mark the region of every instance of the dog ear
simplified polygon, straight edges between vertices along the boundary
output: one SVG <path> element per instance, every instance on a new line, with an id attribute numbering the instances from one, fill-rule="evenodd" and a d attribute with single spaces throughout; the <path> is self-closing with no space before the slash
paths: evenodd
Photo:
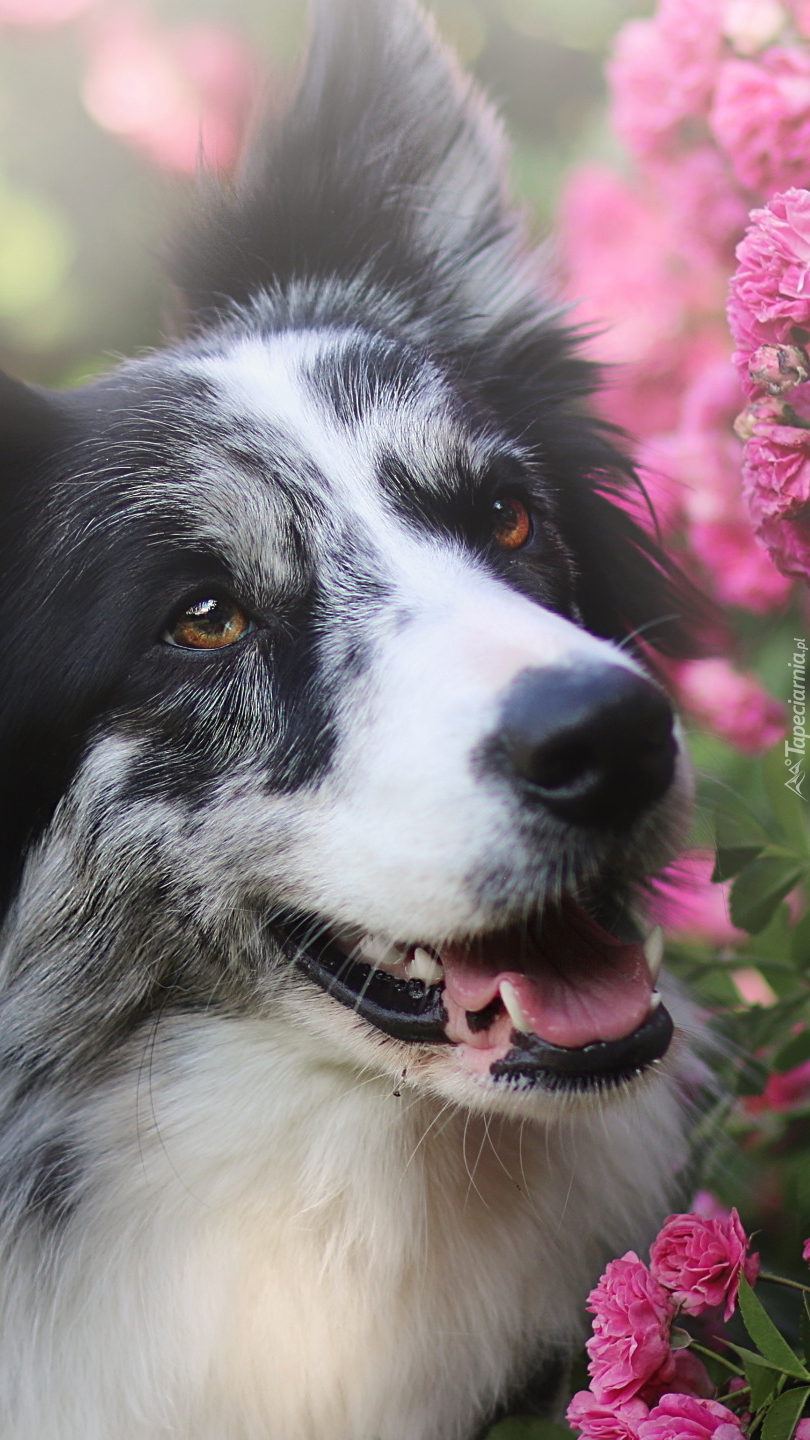
<path id="1" fill-rule="evenodd" d="M 263 288 L 274 290 L 296 279 L 362 280 L 365 291 L 375 282 L 398 299 L 397 323 L 449 309 L 456 334 L 462 321 L 474 331 L 514 301 L 516 276 L 524 269 L 518 223 L 506 202 L 503 184 L 506 154 L 499 120 L 438 38 L 431 20 L 411 0 L 314 0 L 311 44 L 297 96 L 281 124 L 265 124 L 250 148 L 234 195 L 209 197 L 176 249 L 173 270 L 193 317 L 205 321 L 235 302 L 244 303 Z M 352 297 L 353 317 L 357 322 L 358 293 Z"/>

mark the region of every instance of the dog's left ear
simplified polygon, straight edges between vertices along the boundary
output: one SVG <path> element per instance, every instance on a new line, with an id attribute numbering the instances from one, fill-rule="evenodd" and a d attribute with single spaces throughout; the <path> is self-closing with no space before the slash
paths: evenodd
<path id="1" fill-rule="evenodd" d="M 516 300 L 516 281 L 527 270 L 517 222 L 504 194 L 505 150 L 498 118 L 437 36 L 432 22 L 412 0 L 314 0 L 311 44 L 297 96 L 282 122 L 266 123 L 251 145 L 234 194 L 208 197 L 176 252 L 174 271 L 193 318 L 211 320 L 231 302 L 246 303 L 261 290 L 288 287 L 291 280 L 360 280 L 365 291 L 376 283 L 398 302 L 397 324 L 423 320 L 430 328 L 445 320 L 472 333 L 488 325 Z M 353 298 L 353 320 L 358 320 L 358 293 Z"/>

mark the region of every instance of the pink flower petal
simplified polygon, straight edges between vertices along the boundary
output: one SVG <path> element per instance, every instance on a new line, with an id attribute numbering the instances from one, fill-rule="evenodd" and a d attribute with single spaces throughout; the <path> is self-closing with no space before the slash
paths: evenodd
<path id="1" fill-rule="evenodd" d="M 747 1258 L 748 1241 L 736 1210 L 732 1209 L 728 1218 L 716 1217 L 708 1218 L 691 1213 L 673 1215 L 668 1218 L 650 1249 L 650 1272 L 670 1294 L 680 1309 L 688 1315 L 699 1315 L 710 1309 L 723 1307 L 725 1320 L 729 1319 L 735 1307 L 739 1283 Z"/>

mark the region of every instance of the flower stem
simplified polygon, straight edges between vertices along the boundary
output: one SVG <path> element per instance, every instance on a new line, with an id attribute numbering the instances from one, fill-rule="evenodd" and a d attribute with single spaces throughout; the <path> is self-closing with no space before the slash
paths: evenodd
<path id="1" fill-rule="evenodd" d="M 694 1341 L 689 1346 L 690 1350 L 700 1353 L 717 1362 L 738 1376 L 744 1376 L 744 1371 L 709 1348 L 705 1347 Z"/>
<path id="2" fill-rule="evenodd" d="M 810 1286 L 768 1272 L 760 1271 L 758 1279 L 774 1283 L 810 1294 Z"/>

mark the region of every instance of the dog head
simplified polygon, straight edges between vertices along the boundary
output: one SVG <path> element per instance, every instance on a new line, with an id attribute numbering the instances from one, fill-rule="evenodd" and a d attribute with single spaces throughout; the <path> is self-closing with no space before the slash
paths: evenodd
<path id="1" fill-rule="evenodd" d="M 617 498 L 630 467 L 585 408 L 594 377 L 543 292 L 539 268 L 502 193 L 502 143 L 495 118 L 407 0 L 323 0 L 299 94 L 282 125 L 256 139 L 235 195 L 211 196 L 175 255 L 190 337 L 72 393 L 52 396 L 4 381 L 2 770 L 8 985 L 41 976 L 20 1028 L 36 1073 L 87 1066 L 156 1014 L 194 1006 L 264 1014 L 314 1032 L 332 1052 L 471 1104 L 512 1106 L 630 1084 L 666 1053 L 673 1025 L 653 993 L 657 941 L 645 951 L 635 909 L 639 884 L 673 854 L 688 810 L 689 780 L 668 699 L 634 654 L 633 636 L 672 652 L 689 598 Z"/>

